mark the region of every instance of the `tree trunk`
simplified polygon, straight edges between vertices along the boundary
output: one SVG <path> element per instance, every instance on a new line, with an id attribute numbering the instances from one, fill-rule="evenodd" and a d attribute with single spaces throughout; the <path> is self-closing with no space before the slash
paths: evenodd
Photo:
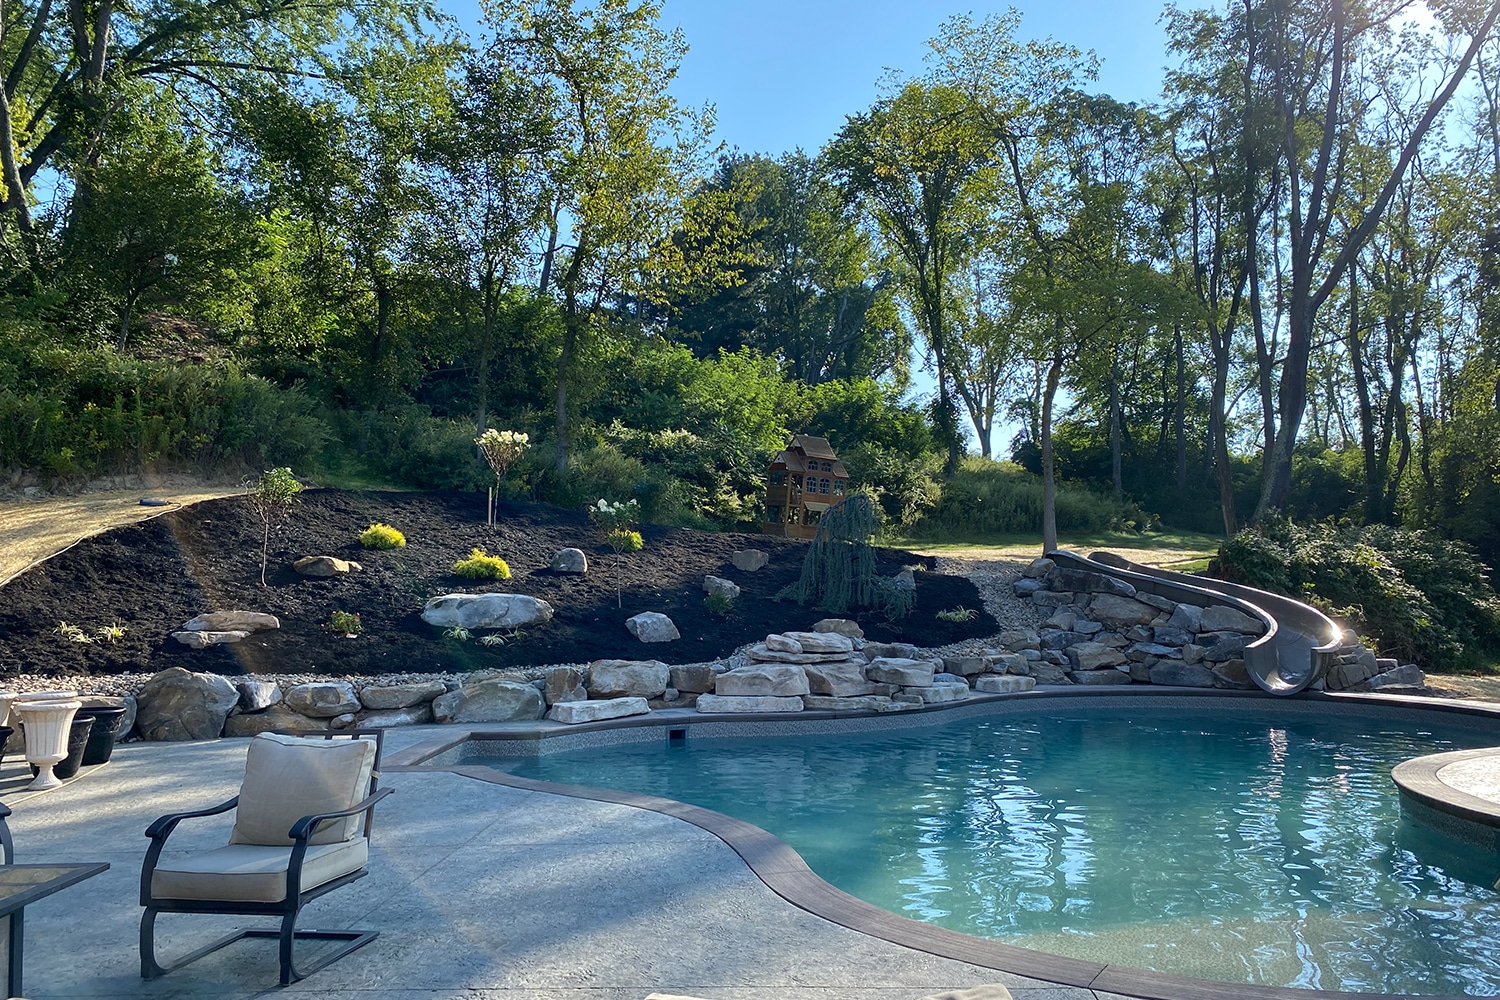
<path id="1" fill-rule="evenodd" d="M 1346 347 L 1355 384 L 1358 406 L 1364 477 L 1364 509 L 1366 524 L 1379 520 L 1380 472 L 1377 459 L 1373 408 L 1365 365 L 1363 345 L 1359 330 L 1359 304 L 1357 276 L 1352 268 L 1350 274 L 1350 314 L 1346 332 Z"/>
<path id="2" fill-rule="evenodd" d="M 1175 437 L 1175 485 L 1180 494 L 1187 489 L 1187 456 L 1185 422 L 1186 368 L 1184 346 L 1181 325 L 1177 323 L 1174 327 L 1174 344 L 1176 363 L 1175 410 L 1173 418 Z"/>
<path id="3" fill-rule="evenodd" d="M 1119 386 L 1119 375 L 1118 344 L 1112 350 L 1112 361 L 1110 379 L 1110 447 L 1111 451 L 1112 499 L 1118 504 L 1123 497 L 1122 462 L 1121 405 Z"/>
<path id="4" fill-rule="evenodd" d="M 576 327 L 577 317 L 569 315 L 565 317 L 562 346 L 557 373 L 555 429 L 556 443 L 556 468 L 559 473 L 565 473 L 569 465 L 568 385 L 577 339 Z"/>
<path id="5" fill-rule="evenodd" d="M 1062 355 L 1058 353 L 1053 356 L 1047 372 L 1045 389 L 1043 394 L 1040 426 L 1043 484 L 1043 555 L 1058 548 L 1056 513 L 1056 490 L 1052 436 L 1052 417 L 1055 395 L 1059 386 L 1062 367 Z"/>

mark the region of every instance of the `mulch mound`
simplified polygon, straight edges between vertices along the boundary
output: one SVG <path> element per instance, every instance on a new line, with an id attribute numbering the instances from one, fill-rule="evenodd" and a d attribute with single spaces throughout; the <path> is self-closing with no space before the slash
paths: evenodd
<path id="1" fill-rule="evenodd" d="M 482 494 L 315 490 L 304 493 L 286 525 L 272 533 L 266 587 L 259 583 L 261 525 L 242 497 L 214 500 L 90 538 L 0 588 L 0 680 L 21 674 L 62 675 L 150 672 L 173 666 L 224 673 L 314 673 L 344 675 L 454 671 L 581 662 L 610 657 L 695 662 L 726 656 L 771 632 L 806 629 L 826 613 L 775 597 L 799 577 L 808 543 L 766 536 L 709 532 L 641 525 L 645 549 L 616 557 L 583 512 L 538 504 L 502 503 L 496 527 L 486 526 Z M 871 639 L 937 646 L 993 635 L 998 630 L 969 579 L 935 574 L 929 557 L 882 549 L 880 573 L 917 567 L 917 607 L 908 617 L 891 623 L 874 614 L 855 615 Z M 531 595 L 550 602 L 556 616 L 497 647 L 448 639 L 419 618 L 426 598 L 446 593 L 495 591 Z M 169 637 L 194 615 L 211 610 L 260 610 L 280 617 L 281 629 L 258 633 L 240 643 L 192 651 Z M 477 546 L 506 559 L 514 575 L 509 581 L 477 582 L 454 575 L 451 564 Z M 624 620 L 642 611 L 664 612 L 675 622 L 683 638 L 667 644 L 643 644 L 626 632 Z M 360 562 L 365 572 L 325 579 L 299 577 L 289 566 L 302 555 L 331 555 Z M 739 583 L 743 593 L 726 614 L 712 615 L 704 605 L 703 577 L 710 573 Z M 357 533 L 376 520 L 395 525 L 409 540 L 404 548 L 376 552 L 359 547 Z M 119 642 L 75 643 L 54 631 L 62 621 L 93 630 L 117 622 L 127 629 Z M 569 546 L 585 550 L 591 563 L 587 576 L 554 575 L 547 569 L 556 551 Z M 334 610 L 360 613 L 364 632 L 351 640 L 323 628 Z M 745 547 L 765 550 L 770 563 L 756 573 L 737 571 L 730 554 Z M 935 613 L 961 605 L 979 612 L 967 623 L 940 621 Z"/>

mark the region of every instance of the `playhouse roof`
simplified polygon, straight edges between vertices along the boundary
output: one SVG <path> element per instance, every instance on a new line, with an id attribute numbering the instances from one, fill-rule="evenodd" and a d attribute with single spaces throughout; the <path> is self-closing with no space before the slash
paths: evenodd
<path id="1" fill-rule="evenodd" d="M 840 478 L 848 478 L 848 473 L 826 439 L 808 435 L 795 435 L 786 450 L 780 451 L 773 460 L 772 465 L 780 465 L 793 472 L 808 472 L 808 461 L 812 459 L 831 462 L 833 466 L 833 475 Z"/>

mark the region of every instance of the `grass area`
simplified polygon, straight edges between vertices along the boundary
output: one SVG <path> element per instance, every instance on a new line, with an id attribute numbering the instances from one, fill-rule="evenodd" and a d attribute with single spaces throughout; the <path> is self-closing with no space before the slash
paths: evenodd
<path id="1" fill-rule="evenodd" d="M 1175 531 L 1145 534 L 1104 531 L 1062 536 L 1058 547 L 1086 555 L 1098 551 L 1110 551 L 1141 564 L 1183 572 L 1202 570 L 1217 552 L 1221 540 L 1218 536 Z M 1043 553 L 1038 535 L 1021 535 L 937 541 L 926 539 L 888 539 L 887 544 L 922 554 L 951 556 L 956 558 L 1030 561 Z"/>

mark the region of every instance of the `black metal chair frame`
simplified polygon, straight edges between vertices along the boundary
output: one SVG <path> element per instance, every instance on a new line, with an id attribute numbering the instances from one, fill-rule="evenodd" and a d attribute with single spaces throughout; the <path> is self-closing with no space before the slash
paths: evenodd
<path id="1" fill-rule="evenodd" d="M 324 821 L 365 813 L 364 836 L 370 838 L 375 805 L 394 790 L 377 788 L 383 742 L 383 729 L 351 730 L 322 733 L 289 733 L 296 736 L 373 738 L 377 750 L 367 798 L 346 810 L 303 816 L 288 830 L 291 840 L 286 893 L 281 901 L 265 902 L 154 898 L 151 893 L 152 877 L 168 837 L 182 820 L 222 814 L 237 807 L 239 796 L 207 809 L 166 815 L 153 822 L 145 834 L 151 841 L 141 871 L 140 902 L 145 909 L 140 926 L 141 977 L 146 980 L 161 977 L 244 938 L 279 938 L 280 986 L 301 980 L 377 938 L 378 931 L 296 929 L 295 924 L 301 909 L 309 902 L 368 875 L 367 866 L 309 889 L 301 887 L 301 870 L 311 836 Z M 247 928 L 227 935 L 164 967 L 157 961 L 154 945 L 154 921 L 159 913 L 188 913 L 234 915 L 281 916 L 280 928 Z M 300 971 L 294 964 L 293 945 L 296 940 L 342 941 L 346 943 Z"/>

